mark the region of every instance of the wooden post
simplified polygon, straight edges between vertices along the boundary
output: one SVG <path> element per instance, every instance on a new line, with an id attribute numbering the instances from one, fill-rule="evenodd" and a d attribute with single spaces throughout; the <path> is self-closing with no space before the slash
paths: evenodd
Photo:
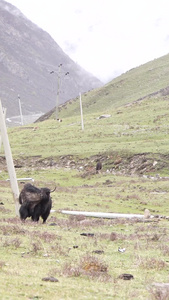
<path id="1" fill-rule="evenodd" d="M 2 141 L 2 136 L 0 134 L 0 151 L 1 153 Z M 4 108 L 3 111 L 4 119 L 6 119 L 6 108 Z M 1 133 L 1 129 L 0 131 Z"/>
<path id="2" fill-rule="evenodd" d="M 83 131 L 84 129 L 83 116 L 82 104 L 81 97 L 81 93 L 79 94 L 80 98 L 80 105 L 81 119 L 81 125 Z"/>
<path id="3" fill-rule="evenodd" d="M 20 114 L 21 122 L 22 127 L 23 125 L 23 120 L 22 109 L 21 104 L 20 97 L 18 94 L 19 107 Z"/>
<path id="4" fill-rule="evenodd" d="M 10 177 L 10 182 L 13 195 L 15 204 L 16 215 L 20 216 L 19 215 L 19 200 L 18 202 L 19 196 L 19 190 L 14 167 L 12 155 L 10 146 L 8 138 L 7 130 L 3 113 L 1 101 L 0 99 L 0 126 L 2 139 L 4 148 L 7 165 L 9 177 Z"/>

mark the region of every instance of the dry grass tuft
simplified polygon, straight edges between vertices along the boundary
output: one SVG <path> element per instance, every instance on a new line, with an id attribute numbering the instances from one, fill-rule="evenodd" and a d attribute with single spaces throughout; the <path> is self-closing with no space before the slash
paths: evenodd
<path id="1" fill-rule="evenodd" d="M 160 246 L 161 252 L 162 250 L 163 255 L 168 256 L 169 256 L 169 246 L 165 244 L 164 244 Z"/>
<path id="2" fill-rule="evenodd" d="M 87 254 L 80 259 L 79 263 L 65 263 L 62 270 L 62 274 L 65 276 L 76 277 L 83 276 L 87 276 L 93 279 L 97 278 L 100 281 L 110 281 L 111 277 L 108 273 L 108 267 L 103 260 L 99 258 L 92 255 Z"/>
<path id="3" fill-rule="evenodd" d="M 12 247 L 16 249 L 19 248 L 22 242 L 19 238 L 15 238 L 13 239 L 6 239 L 3 243 L 3 247 Z"/>
<path id="4" fill-rule="evenodd" d="M 23 235 L 25 232 L 20 226 L 16 225 L 2 225 L 1 227 L 0 225 L 0 229 L 4 236 L 5 235 L 7 236 L 13 234 Z"/>
<path id="5" fill-rule="evenodd" d="M 38 241 L 32 241 L 31 244 L 31 252 L 32 254 L 36 254 L 40 251 L 43 250 L 43 246 L 40 240 L 36 240 Z"/>
<path id="6" fill-rule="evenodd" d="M 165 269 L 166 265 L 167 266 L 166 262 L 160 259 L 156 258 L 151 258 L 145 257 L 147 258 L 142 259 L 140 263 L 140 267 L 147 269 L 153 269 L 160 270 Z"/>
<path id="7" fill-rule="evenodd" d="M 83 257 L 80 262 L 80 268 L 83 270 L 88 273 L 93 272 L 91 273 L 96 272 L 107 272 L 108 268 L 108 267 L 101 259 L 97 259 L 99 258 L 92 255 L 87 255 Z"/>
<path id="8" fill-rule="evenodd" d="M 73 266 L 73 265 L 69 263 L 65 263 L 63 267 L 63 269 L 62 273 L 64 276 L 73 277 L 79 277 L 81 275 L 81 271 L 79 267 L 80 266 Z"/>
<path id="9" fill-rule="evenodd" d="M 35 237 L 37 237 L 41 240 L 47 243 L 49 243 L 57 239 L 58 239 L 57 235 L 52 233 L 46 232 L 48 231 L 41 232 L 37 231 L 33 231 L 32 233 L 31 231 L 31 235 Z"/>
<path id="10" fill-rule="evenodd" d="M 59 256 L 57 255 L 62 256 L 66 256 L 68 251 L 68 250 L 63 247 L 60 243 L 56 242 L 54 244 L 52 243 L 51 247 L 51 251 L 54 252 L 55 256 Z"/>

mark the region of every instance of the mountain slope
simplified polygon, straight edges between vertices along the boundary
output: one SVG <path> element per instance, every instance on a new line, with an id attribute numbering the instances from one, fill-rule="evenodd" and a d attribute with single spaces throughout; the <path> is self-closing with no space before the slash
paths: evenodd
<path id="1" fill-rule="evenodd" d="M 169 99 L 168 74 L 169 54 L 159 59 L 132 70 L 122 75 L 103 87 L 84 94 L 82 97 L 84 116 L 84 131 L 81 127 L 81 120 L 79 102 L 78 98 L 70 100 L 60 108 L 59 116 L 63 119 L 63 122 L 56 122 L 54 113 L 48 121 L 36 123 L 36 125 L 25 126 L 9 129 L 9 135 L 13 156 L 17 160 L 16 165 L 26 165 L 40 167 L 49 167 L 53 166 L 57 167 L 79 168 L 84 167 L 87 172 L 94 169 L 97 159 L 101 159 L 106 170 L 120 174 L 161 174 L 168 177 L 169 161 L 168 149 L 169 147 L 169 109 L 168 111 Z M 109 113 L 109 118 L 99 118 L 100 114 L 104 114 Z"/>
<path id="2" fill-rule="evenodd" d="M 0 97 L 3 103 L 3 106 L 7 107 L 7 116 L 11 116 L 19 114 L 17 98 L 19 93 L 22 102 L 23 114 L 42 112 L 44 113 L 56 105 L 56 99 L 58 79 L 58 66 L 62 64 L 61 74 L 60 103 L 77 96 L 80 91 L 83 92 L 102 85 L 102 83 L 96 78 L 84 70 L 69 58 L 62 50 L 56 42 L 52 39 L 50 35 L 31 22 L 16 8 L 5 1 L 0 0 L 0 37 L 1 41 L 0 48 L 0 76 L 1 84 Z M 54 70 L 54 73 L 49 73 Z M 69 73 L 66 77 L 67 71 Z"/>
<path id="3" fill-rule="evenodd" d="M 111 113 L 111 111 L 115 109 L 120 108 L 125 105 L 130 104 L 135 101 L 139 101 L 143 98 L 149 97 L 154 95 L 163 97 L 167 97 L 169 93 L 169 53 L 167 55 L 149 62 L 145 64 L 131 70 L 119 76 L 104 86 L 83 94 L 82 96 L 83 110 L 84 114 L 96 113 L 96 112 L 101 114 L 106 113 Z M 60 118 L 71 116 L 75 116 L 79 111 L 79 98 L 75 98 L 60 106 Z M 54 118 L 54 109 L 44 116 L 45 120 L 49 117 Z M 43 116 L 39 119 L 43 121 Z"/>

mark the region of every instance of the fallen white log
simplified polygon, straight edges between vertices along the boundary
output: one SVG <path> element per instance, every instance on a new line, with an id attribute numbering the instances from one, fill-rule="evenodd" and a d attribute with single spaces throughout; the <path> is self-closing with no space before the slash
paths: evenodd
<path id="1" fill-rule="evenodd" d="M 32 178 L 17 178 L 17 181 L 29 181 L 29 180 L 34 182 L 34 179 Z M 10 181 L 10 179 L 6 179 L 6 181 Z"/>
<path id="2" fill-rule="evenodd" d="M 81 215 L 89 217 L 104 218 L 112 219 L 113 218 L 126 218 L 130 219 L 133 218 L 137 218 L 141 219 L 145 218 L 145 216 L 140 214 L 128 214 L 114 213 L 110 213 L 94 212 L 77 211 L 73 211 L 61 210 L 61 213 L 65 214 L 74 215 Z"/>

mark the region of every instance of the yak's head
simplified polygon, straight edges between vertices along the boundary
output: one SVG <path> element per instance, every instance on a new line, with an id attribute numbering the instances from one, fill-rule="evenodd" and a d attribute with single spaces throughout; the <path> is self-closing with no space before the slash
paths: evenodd
<path id="1" fill-rule="evenodd" d="M 41 199 L 45 200 L 49 200 L 50 197 L 50 193 L 54 192 L 56 190 L 56 186 L 53 190 L 51 190 L 48 188 L 43 188 L 39 189 L 41 190 Z"/>

